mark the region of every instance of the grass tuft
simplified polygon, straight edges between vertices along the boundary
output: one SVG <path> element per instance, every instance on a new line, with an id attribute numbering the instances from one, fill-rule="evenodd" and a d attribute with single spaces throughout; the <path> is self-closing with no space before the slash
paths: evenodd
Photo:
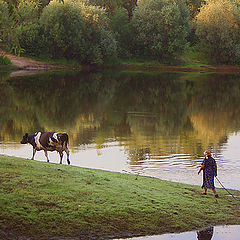
<path id="1" fill-rule="evenodd" d="M 0 65 L 11 65 L 11 60 L 5 56 L 4 55 L 0 55 Z"/>

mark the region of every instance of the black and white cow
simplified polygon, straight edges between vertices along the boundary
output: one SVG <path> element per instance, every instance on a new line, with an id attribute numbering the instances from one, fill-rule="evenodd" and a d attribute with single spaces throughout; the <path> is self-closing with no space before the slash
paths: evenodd
<path id="1" fill-rule="evenodd" d="M 68 164 L 70 164 L 69 155 L 70 152 L 68 148 L 68 142 L 69 142 L 67 133 L 44 132 L 38 132 L 30 136 L 27 132 L 24 136 L 22 140 L 21 139 L 21 144 L 25 144 L 30 143 L 33 147 L 33 154 L 32 159 L 33 161 L 36 151 L 44 150 L 46 158 L 47 158 L 47 162 L 49 162 L 47 151 L 56 151 L 59 153 L 60 157 L 60 164 L 62 164 L 63 152 L 64 151 L 66 152 L 67 156 L 67 160 Z"/>

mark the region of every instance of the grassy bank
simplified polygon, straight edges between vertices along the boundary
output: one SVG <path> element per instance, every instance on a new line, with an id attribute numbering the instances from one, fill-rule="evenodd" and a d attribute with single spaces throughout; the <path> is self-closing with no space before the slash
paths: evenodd
<path id="1" fill-rule="evenodd" d="M 53 237 L 77 237 L 77 239 L 97 239 L 123 236 L 155 234 L 168 232 L 185 231 L 200 228 L 209 224 L 240 224 L 238 201 L 225 195 L 224 190 L 219 190 L 220 198 L 216 200 L 212 194 L 205 196 L 200 195 L 200 187 L 168 182 L 152 178 L 80 168 L 71 166 L 46 163 L 10 157 L 0 156 L 0 239 L 14 239 L 13 236 L 35 239 L 49 239 Z M 240 192 L 233 193 L 240 196 Z"/>
<path id="2" fill-rule="evenodd" d="M 171 63 L 164 62 L 160 62 L 156 60 L 149 58 L 122 58 L 109 60 L 105 64 L 101 65 L 83 65 L 75 60 L 59 59 L 50 59 L 47 57 L 35 57 L 27 55 L 26 54 L 22 57 L 17 57 L 9 53 L 4 53 L 12 62 L 12 64 L 2 65 L 0 60 L 0 69 L 7 69 L 11 71 L 17 68 L 19 69 L 30 70 L 56 71 L 63 70 L 91 71 L 109 69 L 115 70 L 134 71 L 141 71 L 164 72 L 202 72 L 225 73 L 240 73 L 240 65 L 219 65 L 208 61 L 201 55 L 200 50 L 195 47 L 189 47 L 185 50 L 184 54 L 177 59 L 171 61 Z"/>
<path id="3" fill-rule="evenodd" d="M 118 68 L 122 70 L 126 70 L 137 71 L 141 70 L 161 72 L 202 72 L 225 73 L 240 73 L 240 65 L 227 65 L 217 64 L 213 62 L 208 61 L 201 56 L 200 51 L 193 48 L 187 48 L 183 55 L 178 58 L 179 59 L 174 60 L 170 63 L 163 63 L 149 59 L 134 58 L 124 59 L 120 59 L 117 64 L 112 64 L 110 63 L 106 66 Z"/>

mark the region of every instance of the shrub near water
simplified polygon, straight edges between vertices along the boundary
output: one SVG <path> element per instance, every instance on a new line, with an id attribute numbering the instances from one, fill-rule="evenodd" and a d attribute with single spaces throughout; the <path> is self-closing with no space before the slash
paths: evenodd
<path id="1" fill-rule="evenodd" d="M 225 0 L 208 0 L 206 4 L 200 9 L 200 13 L 197 15 L 196 22 L 196 33 L 200 40 L 201 49 L 209 59 L 212 59 L 219 63 L 240 63 L 240 5 L 237 1 Z"/>
<path id="2" fill-rule="evenodd" d="M 113 34 L 109 26 L 109 20 L 104 9 L 94 6 L 88 6 L 81 2 L 78 3 L 78 8 L 82 15 L 85 21 L 86 27 L 85 37 L 86 39 L 85 57 L 83 60 L 84 63 L 103 63 L 107 59 L 116 57 L 117 49 L 117 44 Z"/>
<path id="3" fill-rule="evenodd" d="M 181 0 L 180 1 L 172 0 L 141 0 L 135 10 L 133 14 L 132 25 L 135 30 L 136 38 L 136 51 L 141 55 L 153 56 L 159 59 L 171 58 L 176 56 L 180 54 L 183 50 L 186 43 L 186 38 L 189 28 L 189 11 L 187 6 L 185 2 Z"/>
<path id="4" fill-rule="evenodd" d="M 52 1 L 48 6 L 44 8 L 43 12 L 40 18 L 40 24 L 43 29 L 44 39 L 46 43 L 46 51 L 53 55 L 53 57 L 61 57 L 76 58 L 77 56 L 81 57 L 84 53 L 85 43 L 84 35 L 84 31 L 85 25 L 84 20 L 80 12 L 76 7 L 71 1 L 65 1 L 63 4 L 58 1 Z"/>
<path id="5" fill-rule="evenodd" d="M 0 42 L 4 42 L 2 43 L 6 44 L 6 48 L 8 47 L 9 49 L 13 48 L 14 44 L 16 47 L 17 43 L 17 40 L 13 34 L 12 31 L 12 22 L 13 22 L 10 16 L 9 9 L 7 3 L 0 1 Z"/>
<path id="6" fill-rule="evenodd" d="M 85 5 L 84 2 L 75 2 L 67 0 L 63 4 L 56 0 L 51 2 L 43 11 L 42 15 L 40 18 L 40 24 L 43 28 L 44 36 L 48 50 L 54 57 L 63 57 L 76 59 L 83 63 L 101 63 L 110 56 L 114 56 L 116 49 L 116 44 L 112 34 L 108 28 L 108 24 L 107 17 L 104 10 L 98 7 Z"/>
<path id="7" fill-rule="evenodd" d="M 131 46 L 134 42 L 132 38 L 133 38 L 131 26 L 131 23 L 130 25 L 128 14 L 126 10 L 122 8 L 123 9 L 118 9 L 116 10 L 114 15 L 110 17 L 110 24 L 111 28 L 113 31 L 117 40 L 118 50 L 118 54 L 122 57 L 130 56 Z"/>
<path id="8" fill-rule="evenodd" d="M 37 55 L 41 54 L 45 46 L 44 45 L 43 40 L 41 34 L 41 28 L 38 21 L 34 21 L 36 22 L 25 22 L 23 23 L 19 26 L 14 29 L 14 31 L 19 41 L 21 47 L 24 51 L 24 52 L 28 53 L 32 55 Z"/>

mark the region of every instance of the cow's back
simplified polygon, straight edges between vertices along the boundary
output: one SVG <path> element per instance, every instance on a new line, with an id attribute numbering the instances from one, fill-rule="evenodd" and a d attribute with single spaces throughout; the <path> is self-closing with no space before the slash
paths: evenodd
<path id="1" fill-rule="evenodd" d="M 42 147 L 44 148 L 48 148 L 50 147 L 50 143 L 49 139 L 51 139 L 54 133 L 55 132 L 41 132 L 41 137 L 40 135 L 39 141 Z"/>

